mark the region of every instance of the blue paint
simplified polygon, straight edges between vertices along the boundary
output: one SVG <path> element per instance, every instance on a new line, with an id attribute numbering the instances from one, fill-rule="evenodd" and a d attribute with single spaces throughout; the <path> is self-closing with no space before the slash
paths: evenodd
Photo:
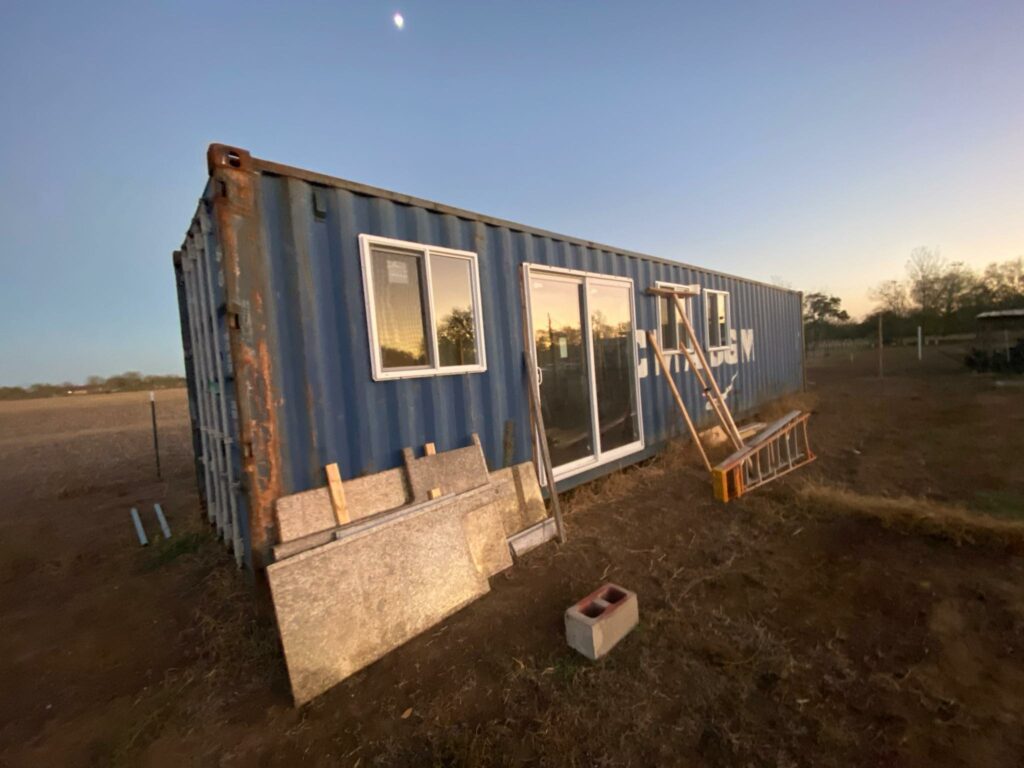
<path id="1" fill-rule="evenodd" d="M 714 367 L 715 378 L 724 389 L 737 374 L 728 400 L 735 413 L 750 412 L 768 400 L 800 389 L 802 385 L 801 299 L 796 292 L 657 258 L 611 248 L 339 180 L 273 165 L 273 173 L 260 160 L 253 160 L 267 278 L 262 292 L 270 321 L 266 338 L 275 388 L 274 406 L 281 451 L 282 493 L 289 494 L 322 485 L 323 465 L 337 461 L 344 480 L 401 465 L 401 448 L 434 442 L 440 452 L 468 444 L 472 432 L 478 433 L 490 468 L 502 466 L 504 422 L 514 423 L 514 462 L 532 460 L 528 397 L 525 382 L 520 275 L 523 262 L 632 278 L 637 330 L 657 329 L 656 299 L 645 293 L 657 280 L 729 291 L 739 363 Z M 361 233 L 477 252 L 487 359 L 487 372 L 374 382 L 372 378 L 358 237 Z M 560 490 L 651 455 L 668 439 L 683 436 L 684 426 L 664 382 L 656 375 L 654 355 L 645 345 L 637 350 L 648 371 L 639 386 L 646 448 L 627 458 L 559 482 Z M 701 427 L 714 423 L 692 375 L 681 367 L 673 374 L 688 408 Z M 744 360 L 740 329 L 754 330 L 753 360 Z M 705 325 L 703 299 L 697 299 L 694 326 L 702 338 Z M 196 373 L 186 352 L 190 391 L 194 398 Z M 240 517 L 248 510 L 245 487 L 238 489 Z M 327 211 L 321 216 L 314 215 L 314 190 Z M 225 302 L 222 279 L 216 281 L 219 301 Z M 221 348 L 226 351 L 228 329 L 225 325 Z M 231 425 L 238 437 L 237 408 Z M 248 538 L 248 520 L 239 522 Z"/>

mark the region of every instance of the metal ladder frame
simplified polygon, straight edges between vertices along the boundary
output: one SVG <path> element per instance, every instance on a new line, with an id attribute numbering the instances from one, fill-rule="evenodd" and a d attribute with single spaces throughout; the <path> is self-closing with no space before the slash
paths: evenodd
<path id="1" fill-rule="evenodd" d="M 811 462 L 816 458 L 810 448 L 807 427 L 810 414 L 793 411 L 771 424 L 745 443 L 704 354 L 681 299 L 697 295 L 694 291 L 656 287 L 648 288 L 649 294 L 674 300 L 679 319 L 684 326 L 690 349 L 685 342 L 680 348 L 727 437 L 733 445 L 734 453 L 722 462 L 712 467 L 700 442 L 695 428 L 668 370 L 664 357 L 653 332 L 648 332 L 648 336 L 678 406 L 711 475 L 715 497 L 723 502 L 740 496 Z"/>

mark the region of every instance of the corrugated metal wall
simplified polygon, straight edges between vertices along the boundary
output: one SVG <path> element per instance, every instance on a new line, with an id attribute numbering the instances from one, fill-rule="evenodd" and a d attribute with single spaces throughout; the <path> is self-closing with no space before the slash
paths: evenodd
<path id="1" fill-rule="evenodd" d="M 239 429 L 236 399 L 245 400 L 255 386 L 269 387 L 265 416 L 274 426 L 273 455 L 248 457 L 249 481 L 240 493 L 219 489 L 221 513 L 239 517 L 234 531 L 248 539 L 249 503 L 245 491 L 258 481 L 282 495 L 322 485 L 324 464 L 337 462 L 345 479 L 401 465 L 401 448 L 435 442 L 439 451 L 467 445 L 471 432 L 478 433 L 491 468 L 502 466 L 505 421 L 514 422 L 514 462 L 532 459 L 528 400 L 524 376 L 523 312 L 520 298 L 521 264 L 526 263 L 632 278 L 638 331 L 657 328 L 656 300 L 644 292 L 658 280 L 729 291 L 737 354 L 735 363 L 710 354 L 714 374 L 736 413 L 750 411 L 764 401 L 800 389 L 803 380 L 800 294 L 754 282 L 587 243 L 248 158 L 243 152 L 240 165 L 223 170 L 234 186 L 211 184 L 182 251 L 183 323 L 195 359 L 204 350 L 203 364 L 189 360 L 190 390 L 194 390 L 200 421 L 206 412 L 203 483 L 229 483 L 247 461 L 237 450 L 247 428 Z M 478 253 L 487 355 L 487 372 L 375 382 L 372 377 L 358 238 L 363 233 Z M 646 449 L 638 455 L 558 483 L 561 489 L 650 454 L 668 438 L 683 434 L 683 425 L 664 381 L 657 377 L 654 357 L 643 343 L 638 350 L 641 366 L 640 392 Z M 680 358 L 673 373 L 689 409 L 705 425 L 712 424 L 692 374 L 683 370 Z M 247 195 L 245 220 L 229 233 L 216 213 L 218 195 Z M 257 555 L 273 543 L 272 514 L 265 495 L 254 504 L 255 526 L 269 537 L 256 543 Z M 228 348 L 233 342 L 232 354 L 239 363 L 259 354 L 264 381 L 234 380 Z M 236 332 L 228 321 L 234 301 L 250 319 Z M 243 296 L 227 296 L 238 276 L 254 275 Z M 698 299 L 694 324 L 700 337 L 704 332 L 704 303 Z M 752 353 L 745 356 L 740 334 L 753 333 Z M 226 244 L 234 267 L 225 274 L 221 249 Z M 223 495 L 238 496 L 231 509 Z M 215 182 L 219 163 L 210 161 Z M 260 410 L 243 404 L 246 414 Z"/>

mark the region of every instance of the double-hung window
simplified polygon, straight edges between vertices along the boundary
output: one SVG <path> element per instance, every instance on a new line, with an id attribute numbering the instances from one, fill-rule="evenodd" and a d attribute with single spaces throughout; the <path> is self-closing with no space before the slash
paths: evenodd
<path id="1" fill-rule="evenodd" d="M 660 340 L 662 351 L 667 354 L 680 352 L 684 347 L 688 350 L 693 351 L 693 346 L 688 336 L 683 320 L 679 317 L 676 301 L 673 297 L 658 296 L 658 317 Z M 680 285 L 658 281 L 655 287 L 676 290 L 684 290 L 699 294 L 700 288 L 696 285 Z M 679 297 L 687 317 L 692 324 L 694 320 L 693 306 L 694 296 Z"/>
<path id="2" fill-rule="evenodd" d="M 379 380 L 486 371 L 486 364 L 477 254 L 473 253 L 362 234 L 359 238 L 362 263 L 373 378 Z"/>
<path id="3" fill-rule="evenodd" d="M 706 322 L 706 345 L 708 350 L 724 349 L 731 347 L 731 316 L 730 297 L 729 292 L 706 289 L 704 295 Z"/>

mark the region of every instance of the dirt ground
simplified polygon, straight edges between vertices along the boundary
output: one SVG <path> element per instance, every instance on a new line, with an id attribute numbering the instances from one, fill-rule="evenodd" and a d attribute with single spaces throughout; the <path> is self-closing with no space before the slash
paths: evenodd
<path id="1" fill-rule="evenodd" d="M 581 488 L 567 497 L 569 544 L 541 547 L 494 581 L 491 593 L 302 709 L 292 709 L 274 627 L 251 585 L 208 533 L 197 508 L 183 392 L 163 393 L 159 404 L 165 480 L 155 480 L 146 394 L 0 403 L 0 681 L 0 766 L 572 765 L 579 766 L 1024 766 L 1024 387 L 996 387 L 994 379 L 969 374 L 945 351 L 930 349 L 923 364 L 908 350 L 887 351 L 887 378 L 878 380 L 870 351 L 815 360 L 801 404 L 814 409 L 812 436 L 819 462 L 727 507 L 715 503 L 691 447 Z M 561 613 L 605 579 L 621 583 L 639 594 L 641 625 L 605 659 L 591 664 L 565 647 Z M 155 537 L 154 500 L 166 509 L 175 535 L 144 550 L 135 545 L 127 509 L 139 504 Z"/>

